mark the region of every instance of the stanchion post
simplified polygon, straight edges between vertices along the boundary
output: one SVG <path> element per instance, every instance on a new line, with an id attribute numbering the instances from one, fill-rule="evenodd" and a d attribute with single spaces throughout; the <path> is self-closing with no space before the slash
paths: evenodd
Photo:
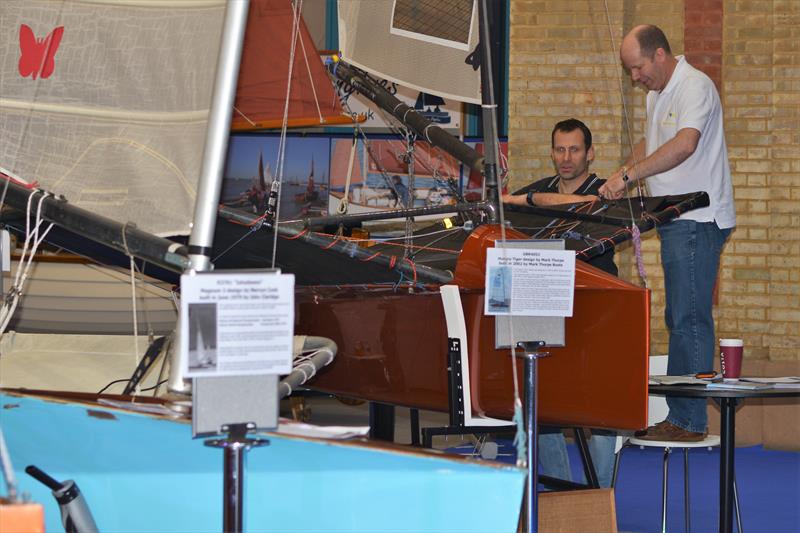
<path id="1" fill-rule="evenodd" d="M 538 383 L 537 366 L 537 359 L 550 354 L 537 351 L 545 345 L 544 341 L 518 342 L 516 346 L 524 351 L 516 356 L 524 359 L 524 416 L 527 441 L 527 466 L 528 470 L 523 508 L 525 531 L 529 533 L 538 533 L 538 438 L 537 387 Z"/>
<path id="2" fill-rule="evenodd" d="M 211 439 L 204 442 L 206 446 L 224 449 L 223 507 L 223 531 L 233 533 L 239 533 L 243 531 L 244 510 L 243 506 L 244 488 L 244 461 L 245 453 L 252 447 L 266 446 L 270 443 L 267 439 L 253 438 L 247 438 L 247 431 L 250 429 L 247 424 L 234 424 L 230 426 L 223 426 L 223 431 L 230 433 L 226 439 Z"/>

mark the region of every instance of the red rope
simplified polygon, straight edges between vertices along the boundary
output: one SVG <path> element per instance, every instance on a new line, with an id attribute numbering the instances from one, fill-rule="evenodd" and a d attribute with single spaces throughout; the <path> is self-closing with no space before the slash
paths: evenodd
<path id="1" fill-rule="evenodd" d="M 412 269 L 413 275 L 413 282 L 416 283 L 417 281 L 417 274 L 415 264 L 414 262 L 407 258 L 405 258 L 405 261 L 408 262 Z"/>
<path id="2" fill-rule="evenodd" d="M 299 238 L 306 234 L 309 231 L 308 228 L 304 228 L 303 231 L 302 231 L 296 235 L 291 237 L 284 237 L 285 239 L 290 240 L 294 240 Z"/>
<path id="3" fill-rule="evenodd" d="M 360 261 L 365 262 L 371 261 L 371 260 L 380 255 L 381 255 L 380 252 L 376 252 L 376 253 L 369 257 L 360 259 Z"/>

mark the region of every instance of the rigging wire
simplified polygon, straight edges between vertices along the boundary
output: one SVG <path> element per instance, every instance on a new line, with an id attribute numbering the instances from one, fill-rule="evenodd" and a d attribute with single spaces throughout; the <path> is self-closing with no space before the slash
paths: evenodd
<path id="1" fill-rule="evenodd" d="M 286 146 L 287 140 L 288 115 L 291 92 L 293 71 L 296 53 L 296 47 L 299 36 L 300 20 L 300 14 L 302 7 L 302 0 L 297 0 L 293 4 L 293 21 L 287 83 L 283 117 L 278 152 L 278 157 L 276 167 L 276 174 L 273 179 L 278 181 L 277 199 L 275 215 L 273 223 L 274 225 L 273 245 L 271 263 L 271 268 L 275 268 L 276 262 L 278 235 L 277 228 L 280 218 L 281 198 Z"/>
<path id="2" fill-rule="evenodd" d="M 24 285 L 31 271 L 33 258 L 39 246 L 53 226 L 51 222 L 40 236 L 40 228 L 44 221 L 41 215 L 44 199 L 52 194 L 32 188 L 28 199 L 26 211 L 26 236 L 21 256 L 13 283 L 5 297 L 0 312 L 0 337 L 4 333 L 16 309 L 23 290 Z M 33 228 L 30 227 L 31 209 L 34 196 L 37 192 L 41 194 L 37 206 L 35 224 Z"/>
<path id="3" fill-rule="evenodd" d="M 641 238 L 639 229 L 636 223 L 630 196 L 626 187 L 625 195 L 631 219 L 631 226 L 632 238 L 634 249 L 634 254 L 638 272 L 646 289 L 649 285 L 642 255 L 641 244 Z M 638 164 L 637 156 L 634 150 L 634 146 L 630 120 L 623 84 L 621 70 L 616 68 L 618 86 L 620 95 L 628 143 L 631 155 L 634 160 L 634 164 Z M 612 24 L 608 4 L 608 0 L 603 0 L 604 7 L 609 35 L 612 57 L 615 64 L 617 56 L 619 58 L 619 51 L 614 40 Z M 637 179 L 636 185 L 640 200 L 640 207 L 643 214 L 645 210 L 643 200 L 644 194 L 643 185 L 642 181 Z"/>

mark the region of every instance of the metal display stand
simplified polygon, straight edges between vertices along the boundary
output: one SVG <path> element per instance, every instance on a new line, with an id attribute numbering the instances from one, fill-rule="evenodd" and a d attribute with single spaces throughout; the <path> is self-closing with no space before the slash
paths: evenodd
<path id="1" fill-rule="evenodd" d="M 522 349 L 523 353 L 517 357 L 524 359 L 524 412 L 525 430 L 528 442 L 526 459 L 528 471 L 524 496 L 523 511 L 523 523 L 527 532 L 538 532 L 538 418 L 537 385 L 538 375 L 536 371 L 538 358 L 550 355 L 539 351 L 545 344 L 543 340 L 532 342 L 518 342 L 517 347 Z"/>
<path id="2" fill-rule="evenodd" d="M 228 432 L 228 437 L 224 439 L 211 439 L 204 442 L 206 446 L 224 449 L 223 511 L 223 532 L 241 532 L 243 528 L 244 511 L 243 506 L 244 480 L 244 461 L 245 453 L 251 448 L 269 445 L 268 439 L 254 438 L 247 438 L 247 431 L 255 429 L 254 425 L 242 424 L 234 424 L 230 426 L 223 426 L 222 430 Z"/>

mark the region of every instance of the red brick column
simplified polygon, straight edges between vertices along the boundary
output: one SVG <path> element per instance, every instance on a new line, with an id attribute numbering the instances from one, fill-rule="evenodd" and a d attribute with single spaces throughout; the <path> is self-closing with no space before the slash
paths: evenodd
<path id="1" fill-rule="evenodd" d="M 687 61 L 693 66 L 704 72 L 714 81 L 718 91 L 721 90 L 723 15 L 723 0 L 685 0 L 684 9 L 684 51 Z"/>

